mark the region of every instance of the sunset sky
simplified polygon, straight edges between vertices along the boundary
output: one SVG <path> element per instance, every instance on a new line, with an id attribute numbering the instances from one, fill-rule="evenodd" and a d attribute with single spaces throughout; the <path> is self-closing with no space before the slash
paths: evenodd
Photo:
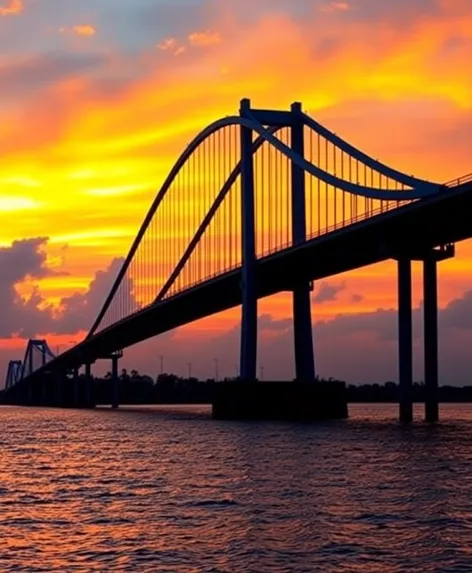
<path id="1" fill-rule="evenodd" d="M 28 336 L 47 337 L 53 350 L 62 350 L 81 339 L 90 327 L 119 266 L 118 258 L 124 257 L 162 181 L 187 143 L 212 120 L 237 112 L 240 99 L 249 96 L 257 107 L 285 108 L 298 100 L 317 120 L 369 154 L 405 172 L 439 182 L 472 172 L 472 0 L 43 0 L 0 0 L 0 374 L 10 358 L 20 358 Z M 318 373 L 358 382 L 397 379 L 395 263 L 389 262 L 315 284 L 313 311 Z M 128 350 L 124 364 L 156 375 L 163 354 L 166 369 L 185 375 L 190 361 L 197 376 L 213 375 L 215 357 L 220 360 L 220 375 L 234 376 L 238 353 L 239 309 L 200 322 Z M 457 245 L 457 257 L 440 266 L 441 382 L 472 383 L 472 242 Z M 260 303 L 260 362 L 266 378 L 292 376 L 291 299 L 283 293 Z M 415 374 L 422 378 L 421 331 L 421 267 L 415 264 Z"/>

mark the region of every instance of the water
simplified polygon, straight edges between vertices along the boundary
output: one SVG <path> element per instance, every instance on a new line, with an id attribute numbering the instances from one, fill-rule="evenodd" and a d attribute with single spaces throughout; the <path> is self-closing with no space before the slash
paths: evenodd
<path id="1" fill-rule="evenodd" d="M 352 405 L 350 421 L 316 424 L 215 422 L 208 417 L 205 408 L 142 412 L 78 411 L 43 409 L 0 408 L 2 434 L 0 456 L 0 571 L 64 571 L 215 572 L 241 573 L 254 572 L 365 572 L 471 572 L 472 564 L 472 405 L 442 406 L 442 423 L 435 427 L 419 423 L 408 428 L 395 423 L 396 407 Z"/>

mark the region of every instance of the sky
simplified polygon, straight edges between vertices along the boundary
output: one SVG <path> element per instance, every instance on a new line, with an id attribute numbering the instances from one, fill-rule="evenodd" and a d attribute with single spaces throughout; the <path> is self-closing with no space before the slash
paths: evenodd
<path id="1" fill-rule="evenodd" d="M 249 97 L 257 107 L 284 108 L 298 100 L 313 117 L 367 153 L 402 171 L 440 183 L 472 171 L 472 13 L 467 0 L 111 0 L 0 0 L 0 373 L 10 359 L 21 358 L 28 337 L 46 337 L 53 350 L 63 351 L 86 335 L 158 189 L 185 145 L 212 120 L 237 112 L 241 98 Z M 388 262 L 316 283 L 312 297 L 316 366 L 320 375 L 338 377 L 354 383 L 397 380 L 396 263 Z M 157 375 L 162 355 L 166 370 L 186 375 L 189 361 L 196 376 L 213 376 L 217 358 L 220 376 L 235 376 L 239 347 L 239 309 L 203 320 L 125 351 L 124 366 Z M 472 241 L 457 245 L 456 257 L 439 265 L 441 383 L 464 384 L 472 382 Z M 293 377 L 290 297 L 282 294 L 260 302 L 259 367 L 265 379 Z M 414 264 L 415 379 L 422 379 L 422 318 L 421 265 Z"/>

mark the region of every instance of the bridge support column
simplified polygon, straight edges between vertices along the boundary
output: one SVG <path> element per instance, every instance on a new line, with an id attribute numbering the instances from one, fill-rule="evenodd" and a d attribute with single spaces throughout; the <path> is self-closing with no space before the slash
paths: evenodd
<path id="1" fill-rule="evenodd" d="M 48 388 L 49 384 L 48 383 L 51 376 L 50 373 L 43 378 L 41 380 L 39 384 L 40 384 L 39 397 L 39 402 L 41 406 L 47 406 L 49 397 L 48 392 Z"/>
<path id="2" fill-rule="evenodd" d="M 26 405 L 31 406 L 35 405 L 34 402 L 34 398 L 33 387 L 31 383 L 32 382 L 28 382 L 25 395 L 26 400 L 25 401 Z"/>
<path id="3" fill-rule="evenodd" d="M 92 388 L 93 382 L 91 370 L 91 364 L 87 363 L 85 366 L 85 401 L 88 408 L 93 406 L 93 395 Z"/>
<path id="4" fill-rule="evenodd" d="M 54 390 L 53 405 L 56 407 L 63 407 L 63 379 L 65 376 L 65 374 L 56 372 L 54 375 Z"/>
<path id="5" fill-rule="evenodd" d="M 242 312 L 240 358 L 240 379 L 247 381 L 255 381 L 257 364 L 257 296 L 256 273 L 255 226 L 254 181 L 254 172 L 252 148 L 252 130 L 243 126 L 241 130 L 241 180 L 242 254 Z M 250 100 L 241 100 L 240 116 L 244 116 L 250 109 Z"/>
<path id="6" fill-rule="evenodd" d="M 297 381 L 308 382 L 315 382 L 315 374 L 310 294 L 312 287 L 309 281 L 304 284 L 297 285 L 293 292 L 294 349 L 295 359 L 295 377 Z M 291 173 L 292 215 L 292 241 L 295 246 L 306 242 L 305 172 L 292 162 Z M 291 129 L 291 149 L 304 158 L 304 127 L 302 122 L 297 120 L 297 115 L 303 111 L 299 102 L 292 104 L 291 109 L 293 116 L 293 123 Z"/>
<path id="7" fill-rule="evenodd" d="M 119 406 L 119 387 L 118 370 L 119 354 L 114 354 L 111 356 L 112 364 L 112 381 L 111 379 L 112 387 L 112 398 L 111 396 L 112 408 L 117 409 Z"/>
<path id="8" fill-rule="evenodd" d="M 424 372 L 425 394 L 425 420 L 428 422 L 435 422 L 439 420 L 438 379 L 438 306 L 437 297 L 438 293 L 437 284 L 437 262 L 453 257 L 455 253 L 454 245 L 449 244 L 442 246 L 438 249 L 432 249 L 426 253 L 423 259 L 423 287 L 424 309 Z"/>
<path id="9" fill-rule="evenodd" d="M 80 399 L 79 396 L 79 370 L 78 368 L 74 368 L 73 373 L 73 407 L 76 408 L 79 406 Z"/>
<path id="10" fill-rule="evenodd" d="M 411 273 L 411 261 L 407 258 L 400 258 L 398 261 L 398 318 L 399 324 L 398 328 L 399 344 L 399 417 L 401 422 L 411 422 L 413 418 L 412 391 L 413 366 L 412 345 L 412 296 Z"/>
<path id="11" fill-rule="evenodd" d="M 437 301 L 437 261 L 432 255 L 424 260 L 423 280 L 424 296 L 424 351 L 425 397 L 425 420 L 428 422 L 436 422 L 439 418 L 438 395 L 438 331 L 437 316 L 438 312 Z"/>

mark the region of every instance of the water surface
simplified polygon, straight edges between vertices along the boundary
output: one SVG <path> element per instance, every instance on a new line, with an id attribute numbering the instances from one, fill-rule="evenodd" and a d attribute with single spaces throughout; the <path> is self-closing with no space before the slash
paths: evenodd
<path id="1" fill-rule="evenodd" d="M 350 421 L 312 424 L 222 422 L 210 420 L 207 408 L 140 409 L 145 411 L 83 411 L 0 407 L 2 442 L 0 453 L 0 571 L 62 571 L 225 572 L 323 572 L 384 573 L 399 572 L 472 572 L 472 405 L 448 405 L 441 408 L 442 423 L 432 427 L 417 421 L 411 428 L 397 424 L 395 406 L 352 405 Z"/>

